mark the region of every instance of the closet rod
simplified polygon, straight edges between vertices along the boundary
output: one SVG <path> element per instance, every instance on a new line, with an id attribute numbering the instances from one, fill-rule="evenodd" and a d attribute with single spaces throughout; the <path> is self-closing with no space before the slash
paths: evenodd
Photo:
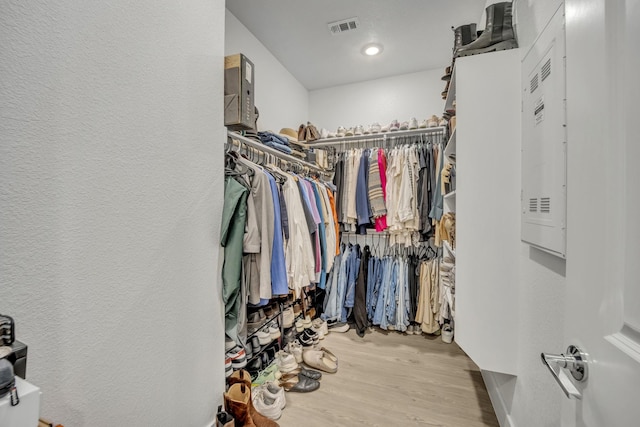
<path id="1" fill-rule="evenodd" d="M 321 147 L 339 145 L 347 143 L 358 142 L 370 140 L 385 140 L 383 141 L 392 140 L 401 137 L 403 137 L 426 134 L 428 135 L 441 133 L 444 135 L 446 131 L 446 127 L 442 126 L 426 128 L 402 131 L 397 131 L 373 134 L 352 136 L 339 137 L 328 139 L 322 139 L 308 143 L 309 148 Z"/>
<path id="2" fill-rule="evenodd" d="M 292 163 L 298 164 L 326 175 L 331 175 L 331 172 L 314 164 L 307 162 L 296 157 L 267 146 L 261 143 L 232 131 L 227 131 L 228 136 L 256 149 L 271 154 L 284 160 L 286 160 Z"/>

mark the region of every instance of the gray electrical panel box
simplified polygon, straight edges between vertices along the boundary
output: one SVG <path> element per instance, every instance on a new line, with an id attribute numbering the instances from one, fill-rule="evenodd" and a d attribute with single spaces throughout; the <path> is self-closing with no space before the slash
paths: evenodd
<path id="1" fill-rule="evenodd" d="M 566 110 L 565 33 L 564 4 L 556 13 L 522 61 L 522 146 L 521 239 L 526 243 L 560 257 L 566 258 L 566 157 L 567 153 Z"/>

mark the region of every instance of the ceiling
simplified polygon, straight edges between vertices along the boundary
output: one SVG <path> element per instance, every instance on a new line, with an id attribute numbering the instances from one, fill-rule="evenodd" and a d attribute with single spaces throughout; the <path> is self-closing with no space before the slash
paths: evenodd
<path id="1" fill-rule="evenodd" d="M 255 35 L 262 43 L 308 90 L 312 90 L 437 68 L 444 68 L 450 64 L 454 37 L 451 27 L 479 21 L 484 9 L 485 0 L 260 0 L 226 0 L 226 8 Z M 331 35 L 327 23 L 358 16 L 360 26 L 357 30 Z M 370 42 L 382 43 L 384 49 L 381 55 L 368 57 L 361 53 L 363 46 Z"/>

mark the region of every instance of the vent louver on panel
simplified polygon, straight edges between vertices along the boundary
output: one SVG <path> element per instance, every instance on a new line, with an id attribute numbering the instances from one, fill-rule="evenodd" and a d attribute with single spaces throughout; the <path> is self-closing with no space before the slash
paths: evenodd
<path id="1" fill-rule="evenodd" d="M 548 59 L 543 66 L 541 70 L 541 78 L 543 82 L 550 74 L 551 70 L 551 59 Z"/>
<path id="2" fill-rule="evenodd" d="M 538 74 L 535 74 L 533 78 L 531 79 L 530 84 L 530 92 L 532 93 L 537 89 L 539 84 L 538 79 Z"/>
<path id="3" fill-rule="evenodd" d="M 545 198 L 540 198 L 540 212 L 543 213 L 550 213 L 550 198 L 548 197 L 543 197 Z"/>
<path id="4" fill-rule="evenodd" d="M 327 24 L 330 31 L 332 35 L 336 35 L 344 32 L 351 31 L 355 30 L 359 28 L 359 21 L 357 17 L 352 17 L 354 18 L 350 18 L 338 21 L 335 21 Z"/>
<path id="5" fill-rule="evenodd" d="M 530 198 L 529 201 L 529 212 L 537 212 L 538 201 L 537 198 Z"/>

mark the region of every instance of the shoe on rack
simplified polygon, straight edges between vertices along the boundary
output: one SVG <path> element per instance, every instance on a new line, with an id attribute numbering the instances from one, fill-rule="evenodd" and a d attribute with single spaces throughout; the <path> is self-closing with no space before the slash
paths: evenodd
<path id="1" fill-rule="evenodd" d="M 307 329 L 311 328 L 312 324 L 311 318 L 309 316 L 305 316 L 304 320 L 303 321 L 303 325 L 304 329 Z"/>
<path id="2" fill-rule="evenodd" d="M 363 135 L 364 131 L 363 126 L 361 125 L 357 125 L 354 130 L 354 135 L 359 136 L 359 135 Z"/>
<path id="3" fill-rule="evenodd" d="M 399 130 L 409 130 L 409 122 L 407 121 L 405 121 L 400 124 Z"/>
<path id="4" fill-rule="evenodd" d="M 226 356 L 231 359 L 232 367 L 234 369 L 240 369 L 246 366 L 247 362 L 246 352 L 241 346 L 237 345 L 232 349 L 226 352 Z"/>
<path id="5" fill-rule="evenodd" d="M 283 327 L 286 328 L 291 328 L 293 325 L 295 317 L 294 314 L 293 307 L 287 307 L 283 312 Z"/>
<path id="6" fill-rule="evenodd" d="M 398 131 L 400 127 L 400 123 L 396 120 L 394 120 L 390 123 L 389 127 L 389 131 Z"/>
<path id="7" fill-rule="evenodd" d="M 345 133 L 345 136 L 354 136 L 354 128 L 348 128 Z"/>
<path id="8" fill-rule="evenodd" d="M 269 344 L 272 340 L 271 334 L 269 328 L 267 327 L 258 331 L 255 336 L 257 336 L 259 341 L 259 344 L 262 346 Z"/>
<path id="9" fill-rule="evenodd" d="M 369 125 L 365 128 L 364 129 L 363 134 L 366 135 L 368 135 L 372 133 L 371 129 L 371 125 Z"/>
<path id="10" fill-rule="evenodd" d="M 418 123 L 416 118 L 415 117 L 411 117 L 409 121 L 409 130 L 417 129 L 418 127 Z"/>
<path id="11" fill-rule="evenodd" d="M 320 139 L 324 139 L 328 138 L 329 133 L 327 129 L 323 128 L 321 128 L 320 133 Z"/>
<path id="12" fill-rule="evenodd" d="M 310 329 L 305 329 L 303 333 L 300 335 L 298 339 L 302 346 L 306 347 L 310 347 L 319 342 L 318 334 L 314 332 Z"/>
<path id="13" fill-rule="evenodd" d="M 336 132 L 328 132 L 327 138 L 335 138 L 337 136 Z"/>
<path id="14" fill-rule="evenodd" d="M 272 340 L 278 339 L 281 335 L 281 333 L 280 329 L 277 324 L 277 323 L 274 322 L 269 325 L 269 330 L 270 336 Z"/>
<path id="15" fill-rule="evenodd" d="M 429 128 L 433 127 L 437 127 L 438 125 L 439 120 L 437 116 L 433 115 L 428 119 L 427 124 Z"/>
<path id="16" fill-rule="evenodd" d="M 441 332 L 441 337 L 443 342 L 446 343 L 452 343 L 453 339 L 453 330 L 452 326 L 448 323 L 442 327 Z"/>
<path id="17" fill-rule="evenodd" d="M 344 137 L 346 132 L 346 130 L 343 126 L 339 126 L 336 132 L 336 136 L 339 137 Z"/>
<path id="18" fill-rule="evenodd" d="M 443 116 L 442 118 L 439 119 L 438 126 L 443 127 L 447 126 L 448 123 L 446 119 L 445 120 Z"/>
<path id="19" fill-rule="evenodd" d="M 228 377 L 233 373 L 232 362 L 231 358 L 228 356 L 226 356 L 225 359 L 225 377 Z"/>
<path id="20" fill-rule="evenodd" d="M 381 131 L 381 126 L 378 122 L 374 122 L 370 127 L 372 135 L 373 134 L 380 133 Z"/>
<path id="21" fill-rule="evenodd" d="M 290 392 L 311 392 L 317 390 L 320 386 L 320 382 L 300 374 L 286 374 L 281 377 L 279 381 L 279 385 L 284 388 L 285 391 Z"/>
<path id="22" fill-rule="evenodd" d="M 425 119 L 421 121 L 419 125 L 419 128 L 427 128 L 428 126 L 428 121 L 429 120 Z"/>
<path id="23" fill-rule="evenodd" d="M 476 29 L 477 25 L 474 23 L 462 25 L 454 29 L 454 42 L 453 53 L 455 58 L 457 52 L 460 48 L 469 44 L 476 40 L 478 36 Z"/>
<path id="24" fill-rule="evenodd" d="M 477 39 L 470 43 L 457 49 L 453 57 L 460 57 L 502 50 L 514 49 L 518 47 L 513 26 L 512 5 L 512 1 L 490 4 L 486 9 L 486 21 L 485 30 Z"/>
<path id="25" fill-rule="evenodd" d="M 331 332 L 336 332 L 343 333 L 347 332 L 350 328 L 349 324 L 345 322 L 333 322 L 335 323 L 328 324 L 328 331 Z"/>
<path id="26" fill-rule="evenodd" d="M 228 351 L 232 349 L 237 345 L 235 341 L 225 336 L 225 351 Z"/>
<path id="27" fill-rule="evenodd" d="M 381 127 L 381 132 L 384 133 L 389 132 L 390 130 L 390 125 L 386 125 L 386 126 Z"/>
<path id="28" fill-rule="evenodd" d="M 235 383 L 229 387 L 228 391 L 224 393 L 224 402 L 226 411 L 230 413 L 235 419 L 238 426 L 244 426 L 278 427 L 278 424 L 257 411 L 253 404 L 251 396 L 251 386 L 244 383 Z"/>
<path id="29" fill-rule="evenodd" d="M 230 414 L 223 410 L 222 405 L 218 405 L 218 410 L 216 416 L 216 422 L 215 427 L 235 427 L 235 419 Z"/>
<path id="30" fill-rule="evenodd" d="M 302 319 L 298 319 L 295 323 L 296 332 L 298 332 L 299 333 L 304 331 L 304 323 Z"/>
<path id="31" fill-rule="evenodd" d="M 259 328 L 266 320 L 266 316 L 264 311 L 261 307 L 259 310 L 249 313 L 247 319 L 247 326 L 248 330 L 255 330 Z"/>
<path id="32" fill-rule="evenodd" d="M 252 401 L 253 405 L 258 412 L 268 418 L 272 420 L 277 420 L 282 416 L 282 411 L 281 402 L 276 400 L 276 399 L 266 395 L 264 392 L 264 388 L 262 386 L 252 389 Z"/>
<path id="33" fill-rule="evenodd" d="M 320 330 L 322 336 L 326 336 L 328 333 L 328 329 L 327 322 L 321 318 L 317 318 L 312 321 L 312 328 L 315 328 L 316 330 Z"/>
<path id="34" fill-rule="evenodd" d="M 441 78 L 441 80 L 445 81 L 449 81 L 451 80 L 452 72 L 452 68 L 453 67 L 449 66 L 445 68 L 445 73 Z"/>

